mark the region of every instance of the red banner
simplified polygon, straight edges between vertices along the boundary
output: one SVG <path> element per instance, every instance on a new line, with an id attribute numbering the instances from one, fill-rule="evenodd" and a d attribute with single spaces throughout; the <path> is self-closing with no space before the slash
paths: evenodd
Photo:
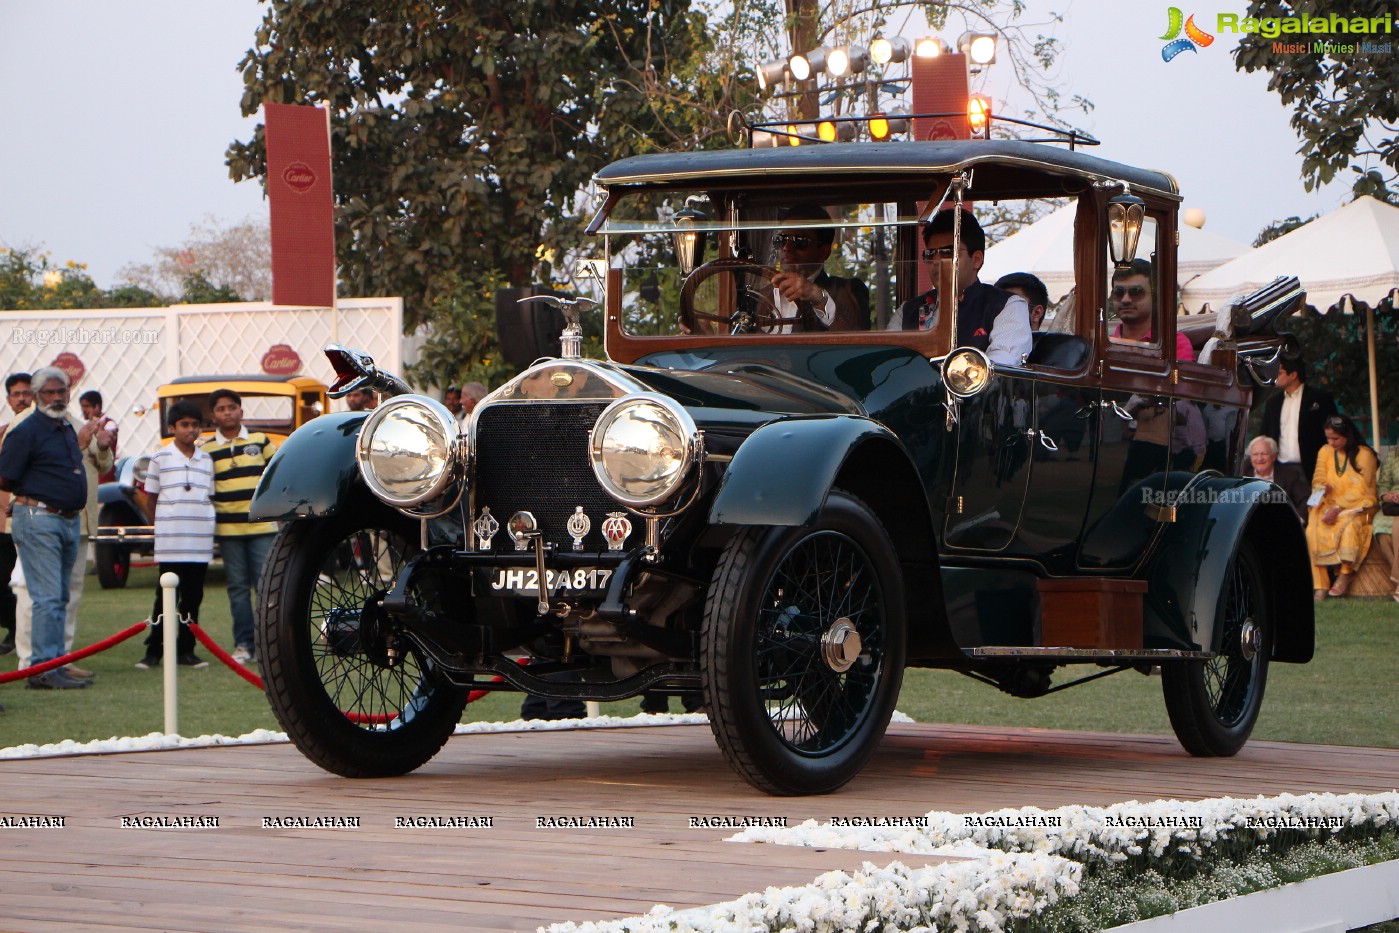
<path id="1" fill-rule="evenodd" d="M 335 249 L 333 219 L 333 194 L 330 149 L 329 112 L 321 108 L 302 105 L 264 104 L 268 176 L 267 187 L 271 211 L 271 237 L 274 304 L 332 308 L 335 298 Z"/>

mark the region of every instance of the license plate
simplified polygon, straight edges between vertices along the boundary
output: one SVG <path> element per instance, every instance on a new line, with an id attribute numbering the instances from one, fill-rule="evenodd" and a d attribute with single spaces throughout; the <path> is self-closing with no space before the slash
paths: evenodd
<path id="1" fill-rule="evenodd" d="M 608 582 L 614 571 L 610 568 L 580 567 L 569 569 L 547 570 L 547 587 L 550 594 L 563 594 L 605 590 Z M 507 591 L 519 594 L 538 595 L 539 573 L 535 568 L 498 568 L 491 572 L 491 589 L 499 591 Z"/>

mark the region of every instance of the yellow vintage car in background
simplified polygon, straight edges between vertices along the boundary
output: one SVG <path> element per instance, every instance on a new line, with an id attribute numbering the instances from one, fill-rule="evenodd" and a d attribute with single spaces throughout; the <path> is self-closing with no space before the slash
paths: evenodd
<path id="1" fill-rule="evenodd" d="M 178 378 L 158 388 L 156 404 L 149 408 L 138 406 L 133 413 L 139 417 L 159 417 L 161 444 L 171 442 L 166 413 L 175 402 L 190 401 L 200 407 L 205 435 L 215 431 L 210 413 L 209 394 L 221 388 L 231 389 L 241 396 L 246 431 L 262 431 L 280 445 L 296 428 L 329 410 L 327 386 L 313 377 L 252 374 L 230 375 L 198 375 Z M 133 555 L 150 556 L 153 546 L 153 527 L 143 484 L 150 451 L 138 455 L 121 459 L 116 466 L 116 481 L 102 484 L 99 490 L 99 529 L 94 537 L 96 569 L 100 584 L 104 589 L 125 587 Z"/>

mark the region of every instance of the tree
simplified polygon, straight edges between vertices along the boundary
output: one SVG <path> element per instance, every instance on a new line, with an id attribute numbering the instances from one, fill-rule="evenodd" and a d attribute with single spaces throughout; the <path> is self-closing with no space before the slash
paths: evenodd
<path id="1" fill-rule="evenodd" d="M 271 299 L 271 257 L 269 228 L 267 223 L 250 218 L 224 226 L 212 216 L 206 216 L 202 222 L 191 225 L 188 239 L 180 245 L 156 248 L 153 262 L 125 266 L 117 273 L 123 282 L 158 295 L 168 296 L 172 300 L 188 290 L 186 286 L 191 276 L 198 275 L 209 287 L 242 297 L 224 300 L 266 301 Z"/>
<path id="2" fill-rule="evenodd" d="M 1260 231 L 1251 245 L 1255 248 L 1259 247 L 1304 226 L 1321 215 L 1315 214 L 1303 220 L 1295 215 L 1284 219 L 1275 221 Z"/>
<path id="3" fill-rule="evenodd" d="M 87 273 L 85 264 L 69 261 L 61 266 L 54 266 L 46 253 L 31 247 L 18 248 L 0 248 L 0 308 L 8 310 L 38 310 L 99 308 L 109 306 L 106 297 Z"/>
<path id="4" fill-rule="evenodd" d="M 1315 40 L 1359 45 L 1367 36 L 1287 34 L 1272 39 L 1260 32 L 1245 33 L 1234 57 L 1238 70 L 1270 72 L 1269 89 L 1278 93 L 1284 104 L 1296 107 L 1291 123 L 1300 140 L 1301 172 L 1307 191 L 1329 182 L 1348 166 L 1354 174 L 1352 189 L 1356 196 L 1368 194 L 1392 203 L 1399 199 L 1395 184 L 1399 177 L 1399 57 L 1388 50 L 1366 53 L 1358 47 L 1352 52 L 1327 52 Z M 1249 18 L 1297 21 L 1304 14 L 1326 17 L 1337 10 L 1337 5 L 1319 0 L 1253 0 L 1246 14 Z M 1384 0 L 1350 0 L 1338 14 L 1348 21 L 1392 16 L 1392 5 Z M 1273 43 L 1302 44 L 1304 51 L 1273 52 Z M 1386 33 L 1367 37 L 1387 47 L 1391 40 Z"/>
<path id="5" fill-rule="evenodd" d="M 330 109 L 337 199 L 336 243 L 344 287 L 354 294 L 401 294 L 410 327 L 429 317 L 433 295 L 449 286 L 454 273 L 479 282 L 490 269 L 508 283 L 529 284 L 541 244 L 566 247 L 577 240 L 581 223 L 569 208 L 595 171 L 615 157 L 657 147 L 651 137 L 668 118 L 669 136 L 684 135 L 677 117 L 646 94 L 670 70 L 670 62 L 706 48 L 702 17 L 689 10 L 689 0 L 655 0 L 647 5 L 619 0 L 529 0 L 492 4 L 414 2 L 392 5 L 346 0 L 311 5 L 273 0 L 243 65 L 243 113 L 253 115 L 264 102 L 319 104 Z M 227 159 L 235 180 L 266 175 L 263 127 L 251 139 L 231 145 Z M 482 295 L 478 311 L 493 309 L 491 295 Z"/>

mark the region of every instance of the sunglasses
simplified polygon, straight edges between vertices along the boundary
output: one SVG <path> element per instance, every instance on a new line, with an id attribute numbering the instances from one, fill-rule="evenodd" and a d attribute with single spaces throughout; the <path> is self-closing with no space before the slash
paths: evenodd
<path id="1" fill-rule="evenodd" d="M 1144 296 L 1148 291 L 1147 287 L 1139 285 L 1135 285 L 1129 287 L 1117 286 L 1113 288 L 1112 295 L 1116 298 L 1121 298 L 1125 295 L 1130 295 L 1133 299 L 1138 299 Z"/>
<path id="2" fill-rule="evenodd" d="M 778 249 L 789 246 L 796 250 L 804 250 L 812 248 L 817 242 L 813 236 L 781 234 L 777 234 L 772 237 L 771 241 L 773 248 Z"/>
<path id="3" fill-rule="evenodd" d="M 921 254 L 923 260 L 927 261 L 931 261 L 935 259 L 951 259 L 956 252 L 955 246 L 947 246 L 935 248 L 925 248 Z"/>

